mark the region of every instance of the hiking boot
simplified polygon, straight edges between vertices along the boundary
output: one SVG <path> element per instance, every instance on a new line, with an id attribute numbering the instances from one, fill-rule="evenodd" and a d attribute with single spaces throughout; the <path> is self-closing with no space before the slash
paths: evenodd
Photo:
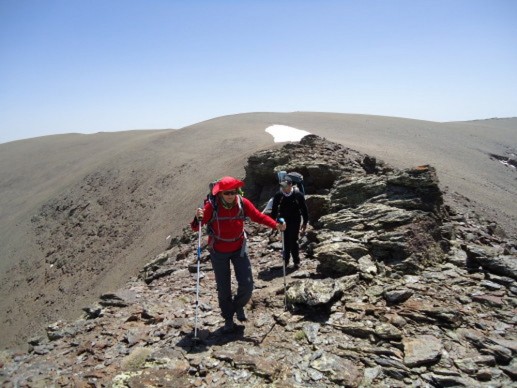
<path id="1" fill-rule="evenodd" d="M 240 308 L 236 310 L 236 315 L 237 319 L 241 322 L 243 322 L 247 321 L 246 314 L 245 316 L 244 308 Z"/>
<path id="2" fill-rule="evenodd" d="M 225 320 L 225 323 L 222 329 L 222 332 L 225 333 L 230 333 L 234 331 L 235 329 L 235 325 L 233 321 L 233 319 L 229 319 Z"/>

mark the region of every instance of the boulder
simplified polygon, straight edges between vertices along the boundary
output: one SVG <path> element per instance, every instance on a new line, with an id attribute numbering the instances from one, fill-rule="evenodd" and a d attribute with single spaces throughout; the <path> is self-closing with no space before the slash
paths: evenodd
<path id="1" fill-rule="evenodd" d="M 407 366 L 412 368 L 427 365 L 432 365 L 439 361 L 443 350 L 442 342 L 436 337 L 429 335 L 422 335 L 412 338 L 405 338 L 402 340 L 404 348 L 404 364 Z"/>
<path id="2" fill-rule="evenodd" d="M 439 187 L 439 183 L 435 169 L 429 165 L 425 165 L 409 169 L 395 171 L 387 177 L 387 185 L 386 192 L 388 200 L 391 206 L 409 209 L 416 209 L 433 212 L 439 212 L 443 202 L 442 193 Z"/>
<path id="3" fill-rule="evenodd" d="M 381 339 L 390 341 L 392 340 L 396 341 L 400 341 L 402 338 L 402 331 L 393 325 L 389 323 L 381 323 L 375 327 L 375 334 Z"/>
<path id="4" fill-rule="evenodd" d="M 99 304 L 104 307 L 108 306 L 117 307 L 126 307 L 130 305 L 136 301 L 137 297 L 134 291 L 128 290 L 121 290 L 123 291 L 118 291 L 114 293 L 106 293 L 101 295 L 100 298 Z"/>
<path id="5" fill-rule="evenodd" d="M 287 289 L 287 304 L 304 305 L 312 307 L 317 306 L 328 305 L 337 300 L 342 294 L 342 290 L 336 286 L 336 282 L 330 279 L 319 280 L 306 279 L 293 282 Z"/>
<path id="6" fill-rule="evenodd" d="M 385 192 L 386 188 L 386 176 L 368 175 L 364 176 L 356 176 L 348 177 L 343 180 L 336 183 L 335 187 L 331 191 L 331 201 L 333 208 L 352 206 L 355 206 L 363 203 L 370 198 L 377 196 Z"/>
<path id="7" fill-rule="evenodd" d="M 413 294 L 414 293 L 412 290 L 408 289 L 394 289 L 396 290 L 385 291 L 384 296 L 386 300 L 389 304 L 395 304 L 402 303 L 409 299 Z"/>
<path id="8" fill-rule="evenodd" d="M 317 268 L 318 272 L 331 277 L 338 277 L 353 274 L 357 272 L 359 268 L 358 260 L 368 254 L 367 248 L 361 244 L 350 242 L 334 242 L 336 243 L 323 244 L 315 249 L 314 253 L 314 257 L 319 263 Z"/>
<path id="9" fill-rule="evenodd" d="M 369 230 L 377 230 L 385 228 L 391 228 L 409 223 L 422 213 L 414 211 L 410 211 L 378 203 L 367 203 L 352 209 L 343 209 L 333 213 L 324 216 L 320 218 L 320 222 L 323 228 L 327 228 L 331 230 L 339 231 L 360 230 L 366 229 Z"/>
<path id="10" fill-rule="evenodd" d="M 328 196 L 324 195 L 307 195 L 305 197 L 308 210 L 309 222 L 313 225 L 318 222 L 321 217 L 329 213 L 330 200 Z"/>
<path id="11" fill-rule="evenodd" d="M 317 225 L 330 230 L 335 231 L 346 232 L 352 229 L 364 229 L 363 223 L 367 221 L 364 218 L 352 211 L 348 209 L 344 209 L 337 212 L 322 216 L 319 221 Z"/>
<path id="12" fill-rule="evenodd" d="M 471 245 L 466 249 L 470 249 L 466 253 L 471 255 L 469 257 L 477 264 L 487 271 L 493 273 L 497 275 L 509 277 L 517 280 L 517 256 L 515 255 L 482 256 L 477 256 L 472 255 L 473 251 Z"/>
<path id="13" fill-rule="evenodd" d="M 363 256 L 358 259 L 358 268 L 361 273 L 369 275 L 376 275 L 378 271 L 375 263 L 370 255 L 368 255 L 370 254 Z"/>
<path id="14" fill-rule="evenodd" d="M 358 386 L 362 378 L 363 372 L 363 368 L 355 364 L 350 360 L 325 352 L 319 357 L 311 362 L 310 366 L 328 376 L 330 380 L 343 386 L 350 387 L 354 387 Z"/>

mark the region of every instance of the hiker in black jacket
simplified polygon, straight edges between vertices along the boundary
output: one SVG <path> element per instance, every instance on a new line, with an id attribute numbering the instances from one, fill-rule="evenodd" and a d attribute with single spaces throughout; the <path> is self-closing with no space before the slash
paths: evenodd
<path id="1" fill-rule="evenodd" d="M 292 180 L 289 176 L 285 176 L 280 183 L 281 189 L 273 198 L 273 202 L 271 216 L 274 220 L 278 217 L 284 218 L 287 224 L 287 227 L 284 233 L 284 259 L 286 266 L 289 264 L 289 259 L 292 254 L 295 269 L 299 269 L 300 260 L 298 243 L 299 233 L 305 233 L 308 220 L 308 212 L 304 196 L 299 190 L 294 188 Z"/>

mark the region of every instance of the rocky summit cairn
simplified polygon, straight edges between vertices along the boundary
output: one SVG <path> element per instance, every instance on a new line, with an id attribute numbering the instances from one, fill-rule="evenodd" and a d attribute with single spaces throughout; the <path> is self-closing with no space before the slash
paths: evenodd
<path id="1" fill-rule="evenodd" d="M 503 237 L 495 223 L 482 221 L 477 215 L 445 204 L 433 166 L 418 166 L 399 171 L 371 157 L 311 135 L 278 149 L 262 151 L 250 157 L 246 170 L 246 195 L 262 207 L 277 189 L 276 171 L 297 171 L 304 175 L 311 226 L 302 243 L 303 251 L 301 269 L 288 271 L 286 297 L 289 309 L 285 312 L 281 253 L 278 235 L 257 226 L 249 227 L 249 249 L 256 280 L 254 295 L 246 310 L 248 322 L 233 334 L 222 333 L 213 272 L 206 250 L 202 254 L 199 314 L 201 343 L 192 342 L 195 304 L 196 235 L 188 230 L 173 240 L 168 249 L 144 266 L 139 277 L 130 280 L 125 288 L 101 296 L 98 305 L 87 307 L 83 318 L 73 323 L 57 322 L 48 326 L 46 335 L 32 338 L 28 354 L 4 351 L 0 357 L 2 386 L 56 386 L 169 387 L 237 386 L 398 387 L 497 387 L 516 386 L 517 373 L 516 302 L 517 287 L 516 242 Z"/>

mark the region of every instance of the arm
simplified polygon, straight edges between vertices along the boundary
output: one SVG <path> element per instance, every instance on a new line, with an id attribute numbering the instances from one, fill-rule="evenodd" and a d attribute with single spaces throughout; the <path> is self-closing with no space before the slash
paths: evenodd
<path id="1" fill-rule="evenodd" d="M 305 198 L 303 194 L 299 192 L 298 200 L 299 202 L 300 211 L 303 219 L 302 226 L 304 230 L 307 225 L 308 221 L 308 209 L 306 203 Z"/>
<path id="2" fill-rule="evenodd" d="M 204 206 L 202 210 L 203 216 L 201 223 L 204 225 L 211 220 L 213 212 L 213 208 L 211 202 L 207 201 Z M 197 218 L 196 215 L 190 225 L 193 231 L 198 231 L 199 229 L 199 223 Z"/>
<path id="3" fill-rule="evenodd" d="M 266 215 L 261 213 L 248 199 L 242 198 L 245 209 L 246 216 L 250 218 L 251 220 L 260 224 L 266 225 L 272 229 L 277 229 L 279 224 L 274 220 L 270 217 Z"/>
<path id="4" fill-rule="evenodd" d="M 276 193 L 273 198 L 273 203 L 271 213 L 271 218 L 275 220 L 277 219 L 279 207 L 279 198 L 280 198 Z"/>

